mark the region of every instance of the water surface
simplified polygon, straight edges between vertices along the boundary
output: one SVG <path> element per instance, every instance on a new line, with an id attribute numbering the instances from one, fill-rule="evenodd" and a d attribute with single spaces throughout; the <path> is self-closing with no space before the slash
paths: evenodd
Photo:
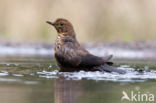
<path id="1" fill-rule="evenodd" d="M 139 93 L 141 94 L 145 93 L 149 94 L 150 93 L 156 95 L 156 72 L 154 63 L 155 61 L 148 62 L 144 61 L 134 61 L 119 60 L 115 61 L 118 68 L 123 69 L 127 71 L 127 73 L 123 75 L 115 73 L 95 72 L 85 72 L 83 71 L 71 73 L 62 73 L 58 72 L 58 67 L 56 66 L 56 62 L 53 58 L 46 56 L 48 57 L 13 57 L 10 56 L 6 57 L 1 57 L 0 64 L 0 99 L 2 103 L 123 103 L 128 103 L 133 102 L 126 100 L 121 101 L 122 96 L 124 90 L 129 96 L 132 90 L 137 94 Z M 138 72 L 135 70 L 143 70 L 143 72 Z M 144 101 L 140 101 L 140 103 L 147 103 Z M 150 103 L 155 103 L 154 101 Z M 136 101 L 132 101 L 135 103 Z"/>

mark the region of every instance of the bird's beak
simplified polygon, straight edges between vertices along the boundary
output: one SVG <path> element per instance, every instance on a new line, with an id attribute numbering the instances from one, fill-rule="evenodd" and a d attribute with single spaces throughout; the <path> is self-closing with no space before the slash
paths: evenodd
<path id="1" fill-rule="evenodd" d="M 55 26 L 55 24 L 54 23 L 50 21 L 47 21 L 45 22 L 51 25 Z"/>

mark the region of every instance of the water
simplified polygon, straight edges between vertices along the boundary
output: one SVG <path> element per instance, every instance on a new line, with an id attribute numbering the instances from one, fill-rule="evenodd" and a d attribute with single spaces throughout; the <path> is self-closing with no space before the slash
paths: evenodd
<path id="1" fill-rule="evenodd" d="M 56 64 L 55 60 L 50 57 L 9 57 L 1 57 L 0 66 L 0 99 L 2 103 L 121 103 L 121 97 L 123 96 L 122 92 L 125 91 L 129 96 L 132 90 L 133 91 L 138 94 L 139 93 L 150 93 L 156 95 L 155 87 L 156 83 L 156 72 L 154 64 L 154 61 L 150 63 L 144 62 L 139 61 L 138 63 L 133 61 L 120 61 L 116 61 L 118 68 L 123 69 L 127 71 L 127 73 L 122 75 L 116 73 L 94 72 L 85 72 L 83 71 L 71 73 L 64 73 L 58 72 L 58 68 Z M 138 73 L 135 69 L 142 69 L 145 71 Z M 129 103 L 132 101 L 124 100 L 124 103 Z M 126 64 L 122 62 L 128 62 Z M 146 103 L 141 101 L 140 103 Z"/>

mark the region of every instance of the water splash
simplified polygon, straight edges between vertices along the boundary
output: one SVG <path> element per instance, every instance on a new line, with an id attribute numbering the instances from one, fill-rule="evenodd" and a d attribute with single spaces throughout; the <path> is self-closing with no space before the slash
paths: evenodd
<path id="1" fill-rule="evenodd" d="M 156 79 L 156 70 L 152 70 L 148 71 L 148 70 L 141 72 L 136 71 L 135 69 L 130 67 L 127 65 L 123 65 L 117 68 L 121 69 L 126 70 L 127 73 L 125 74 L 112 73 L 100 72 L 99 71 L 95 72 L 87 72 L 83 71 L 77 72 L 65 72 L 65 73 L 57 71 L 57 70 L 50 72 L 45 71 L 41 72 L 37 72 L 37 74 L 40 76 L 38 77 L 49 78 L 57 78 L 62 77 L 68 80 L 81 80 L 83 79 L 100 81 L 102 80 L 107 81 L 124 82 L 143 82 L 147 80 L 154 79 Z M 144 68 L 147 69 L 147 67 Z"/>

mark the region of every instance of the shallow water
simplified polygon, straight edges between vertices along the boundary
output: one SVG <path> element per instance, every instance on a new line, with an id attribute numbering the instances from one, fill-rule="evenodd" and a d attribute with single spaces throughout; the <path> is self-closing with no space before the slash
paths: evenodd
<path id="1" fill-rule="evenodd" d="M 118 68 L 126 70 L 126 74 L 109 73 L 101 72 L 85 72 L 83 71 L 71 73 L 64 73 L 58 72 L 58 68 L 54 59 L 51 59 L 51 57 L 1 57 L 0 64 L 0 99 L 2 103 L 122 103 L 121 99 L 123 95 L 124 90 L 129 96 L 133 90 L 138 96 L 144 93 L 156 95 L 155 87 L 156 83 L 156 70 L 154 65 L 154 61 L 149 63 L 150 62 L 142 61 L 144 62 L 139 61 L 138 63 L 134 61 L 127 61 L 121 60 L 115 61 Z M 124 103 L 137 102 L 135 101 L 123 100 Z M 144 72 L 137 72 L 136 69 L 144 70 Z M 140 103 L 145 103 L 145 99 L 144 101 L 140 101 Z M 125 66 L 125 61 L 127 63 Z"/>

